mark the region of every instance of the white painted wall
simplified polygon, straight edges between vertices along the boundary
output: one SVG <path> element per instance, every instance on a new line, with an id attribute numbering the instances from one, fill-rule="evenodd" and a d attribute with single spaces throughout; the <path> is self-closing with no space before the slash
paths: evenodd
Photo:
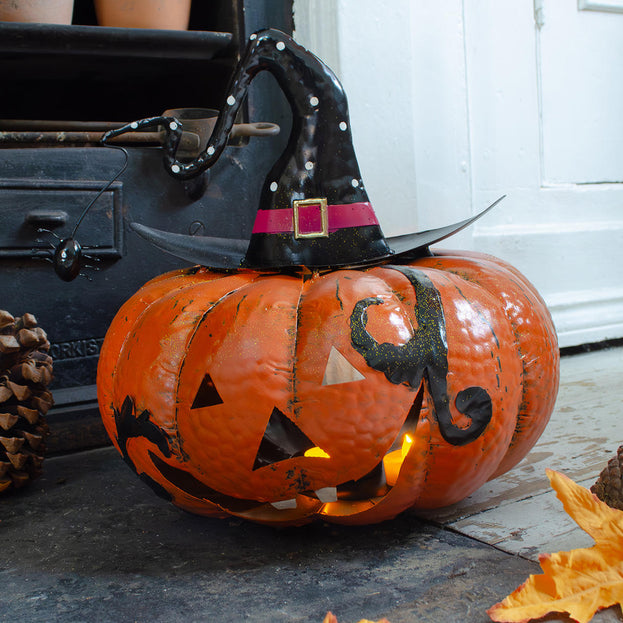
<path id="1" fill-rule="evenodd" d="M 336 73 L 342 82 L 349 98 L 352 132 L 362 173 L 369 195 L 386 235 L 393 235 L 448 224 L 471 214 L 468 136 L 464 49 L 461 33 L 463 28 L 461 0 L 446 0 L 442 3 L 406 0 L 294 0 L 295 38 L 323 59 Z"/>
<path id="2" fill-rule="evenodd" d="M 468 230 L 443 243 L 447 246 L 473 248 L 492 253 L 512 262 L 534 282 L 550 307 L 563 346 L 623 336 L 623 114 L 623 12 L 622 0 L 560 0 L 408 0 L 294 0 L 296 38 L 328 63 L 340 77 L 349 97 L 352 130 L 364 181 L 386 236 L 449 224 L 479 211 L 502 194 L 508 194 L 503 204 Z"/>
<path id="3" fill-rule="evenodd" d="M 340 78 L 348 97 L 353 137 L 364 183 L 386 236 L 416 228 L 415 144 L 413 137 L 415 118 L 412 107 L 413 99 L 411 73 L 414 60 L 412 49 L 403 43 L 411 41 L 411 17 L 410 2 L 403 0 L 381 0 L 375 3 L 332 0 L 304 0 L 295 2 L 294 16 L 297 41 L 315 53 L 327 63 Z"/>

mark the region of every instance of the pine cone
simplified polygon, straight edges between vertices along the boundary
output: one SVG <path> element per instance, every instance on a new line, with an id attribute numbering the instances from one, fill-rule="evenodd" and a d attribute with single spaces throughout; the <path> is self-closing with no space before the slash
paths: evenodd
<path id="1" fill-rule="evenodd" d="M 594 485 L 591 487 L 591 491 L 601 500 L 611 507 L 623 511 L 623 446 L 619 446 L 616 455 L 608 461 L 606 468 L 602 471 Z"/>
<path id="2" fill-rule="evenodd" d="M 36 318 L 30 313 L 16 319 L 6 311 L 0 310 L 0 493 L 21 487 L 40 474 L 45 448 L 45 438 L 50 433 L 44 417 L 53 402 L 52 394 L 46 389 L 52 378 L 52 359 L 47 353 L 50 346 L 46 333 L 37 324 Z"/>

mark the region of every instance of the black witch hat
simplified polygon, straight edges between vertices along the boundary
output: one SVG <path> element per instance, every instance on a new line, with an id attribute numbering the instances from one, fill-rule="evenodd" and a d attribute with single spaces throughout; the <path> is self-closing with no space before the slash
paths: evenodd
<path id="1" fill-rule="evenodd" d="M 312 268 L 329 268 L 377 263 L 402 254 L 426 254 L 428 246 L 459 231 L 487 212 L 493 205 L 476 216 L 443 228 L 389 238 L 384 237 L 364 187 L 353 145 L 346 96 L 338 79 L 325 64 L 282 32 L 269 28 L 251 35 L 247 49 L 230 83 L 225 101 L 211 136 L 203 152 L 191 162 L 183 162 L 175 158 L 182 132 L 180 121 L 171 117 L 156 117 L 135 122 L 106 134 L 102 141 L 125 132 L 152 126 L 163 126 L 166 133 L 164 164 L 169 174 L 180 179 L 187 179 L 199 174 L 216 162 L 226 145 L 238 110 L 254 77 L 261 71 L 267 70 L 276 78 L 290 105 L 293 117 L 291 134 L 286 148 L 266 177 L 250 241 L 178 234 L 156 230 L 137 223 L 130 224 L 135 231 L 158 247 L 186 260 L 212 268 L 227 269 L 236 268 L 271 269 L 301 266 Z"/>

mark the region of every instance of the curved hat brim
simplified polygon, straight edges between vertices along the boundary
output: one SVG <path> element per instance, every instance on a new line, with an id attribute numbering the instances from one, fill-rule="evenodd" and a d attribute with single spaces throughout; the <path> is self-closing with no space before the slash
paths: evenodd
<path id="1" fill-rule="evenodd" d="M 248 240 L 186 235 L 154 229 L 133 221 L 130 226 L 137 234 L 158 248 L 184 260 L 210 268 L 227 270 L 243 268 L 261 269 L 266 267 L 258 266 L 247 266 L 244 261 L 249 242 Z M 476 215 L 451 225 L 424 231 L 387 238 L 386 242 L 392 252 L 370 260 L 361 261 L 362 265 L 381 262 L 402 255 L 416 253 L 461 231 L 486 214 L 502 200 L 503 196 Z M 339 268 L 343 266 L 352 266 L 352 262 L 346 265 L 323 266 L 322 268 Z M 292 266 L 271 266 L 270 269 L 287 268 Z"/>
<path id="2" fill-rule="evenodd" d="M 209 268 L 228 269 L 240 268 L 248 246 L 248 240 L 198 236 L 193 236 L 159 230 L 131 221 L 130 228 L 157 248 L 194 264 L 199 264 Z"/>
<path id="3" fill-rule="evenodd" d="M 387 238 L 387 243 L 395 254 L 401 254 L 413 252 L 441 241 L 463 230 L 486 214 L 505 198 L 505 195 L 499 198 L 485 209 L 476 215 L 451 225 L 416 233 L 408 234 Z"/>

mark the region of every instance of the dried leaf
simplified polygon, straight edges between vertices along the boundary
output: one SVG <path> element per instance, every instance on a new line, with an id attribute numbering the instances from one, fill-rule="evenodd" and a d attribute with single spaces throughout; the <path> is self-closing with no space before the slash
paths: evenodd
<path id="1" fill-rule="evenodd" d="M 530 576 L 527 581 L 501 602 L 493 606 L 487 612 L 493 621 L 501 623 L 525 623 L 553 612 L 567 612 L 577 623 L 588 623 L 598 610 L 618 604 L 623 607 L 623 512 L 609 507 L 590 492 L 559 472 L 547 470 L 549 480 L 568 515 L 596 541 L 594 547 L 541 555 L 539 561 L 544 573 Z"/>
<path id="2" fill-rule="evenodd" d="M 323 623 L 338 623 L 337 617 L 329 611 L 324 618 Z M 362 619 L 357 623 L 374 623 L 373 621 L 366 619 Z M 376 623 L 390 623 L 386 618 L 382 618 Z"/>

